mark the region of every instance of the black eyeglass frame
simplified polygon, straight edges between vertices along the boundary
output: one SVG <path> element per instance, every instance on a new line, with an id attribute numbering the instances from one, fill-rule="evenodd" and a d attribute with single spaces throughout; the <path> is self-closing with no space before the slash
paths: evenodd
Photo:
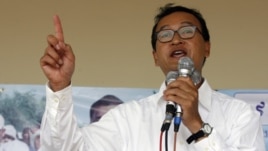
<path id="1" fill-rule="evenodd" d="M 158 40 L 163 43 L 169 42 L 173 40 L 175 33 L 176 32 L 177 32 L 180 38 L 186 40 L 184 39 L 189 39 L 193 38 L 197 30 L 203 37 L 203 35 L 201 31 L 198 27 L 193 25 L 188 25 L 190 26 L 183 26 L 176 30 L 168 29 L 161 30 L 157 32 L 155 32 L 156 38 Z M 158 35 L 159 35 L 160 32 L 164 32 L 162 31 L 172 31 L 173 33 L 172 38 L 170 40 L 166 41 L 162 41 L 160 40 Z M 185 38 L 181 36 L 179 31 L 184 28 L 187 28 L 185 27 L 189 27 L 193 29 L 194 31 L 192 36 L 187 38 Z"/>

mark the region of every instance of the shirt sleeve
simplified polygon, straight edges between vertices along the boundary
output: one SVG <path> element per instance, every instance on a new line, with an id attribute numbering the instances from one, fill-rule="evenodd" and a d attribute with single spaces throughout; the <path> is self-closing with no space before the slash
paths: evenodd
<path id="1" fill-rule="evenodd" d="M 60 91 L 54 92 L 46 84 L 46 106 L 44 114 L 42 119 L 41 130 L 41 151 L 69 151 L 73 150 L 80 151 L 84 148 L 84 143 L 82 134 L 80 129 L 76 121 L 73 111 L 72 92 L 71 85 Z"/>
<path id="2" fill-rule="evenodd" d="M 221 137 L 220 133 L 218 133 L 216 129 L 213 129 L 212 133 L 206 138 L 203 139 L 198 142 L 194 143 L 195 150 L 198 151 L 215 151 L 213 150 L 222 151 L 227 151 L 225 150 L 232 151 L 265 151 L 265 148 L 263 132 L 261 120 L 259 114 L 249 106 L 244 107 L 246 108 L 241 109 L 240 115 L 238 115 L 238 118 L 234 118 L 233 128 L 231 129 L 231 133 L 230 135 L 226 140 Z"/>

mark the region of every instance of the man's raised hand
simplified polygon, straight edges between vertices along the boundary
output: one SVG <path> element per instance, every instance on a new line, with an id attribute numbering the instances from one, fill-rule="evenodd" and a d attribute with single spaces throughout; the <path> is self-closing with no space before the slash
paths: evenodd
<path id="1" fill-rule="evenodd" d="M 75 64 L 75 57 L 73 52 L 71 46 L 67 44 L 64 42 L 64 38 L 63 31 L 60 19 L 56 14 L 53 18 L 54 21 L 55 35 L 48 35 L 47 38 L 48 45 L 43 56 L 41 57 L 40 61 L 40 65 L 45 75 L 48 79 L 50 88 L 54 91 L 57 91 L 62 89 L 70 85 L 73 72 L 74 72 Z"/>

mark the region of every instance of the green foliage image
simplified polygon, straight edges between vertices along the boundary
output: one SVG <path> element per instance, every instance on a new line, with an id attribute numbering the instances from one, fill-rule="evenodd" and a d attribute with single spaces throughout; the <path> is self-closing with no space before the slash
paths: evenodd
<path id="1" fill-rule="evenodd" d="M 0 114 L 4 117 L 5 121 L 5 125 L 10 124 L 14 125 L 14 126 L 18 131 L 22 131 L 24 127 L 39 127 L 41 124 L 41 120 L 44 112 L 45 106 L 45 97 L 37 98 L 33 93 L 29 92 L 24 93 L 14 92 L 14 94 L 13 95 L 3 94 L 0 93 Z"/>

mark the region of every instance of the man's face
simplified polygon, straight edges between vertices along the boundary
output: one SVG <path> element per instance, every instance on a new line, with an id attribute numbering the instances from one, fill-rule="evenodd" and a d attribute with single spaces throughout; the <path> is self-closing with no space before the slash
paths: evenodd
<path id="1" fill-rule="evenodd" d="M 194 36 L 189 39 L 181 39 L 176 31 L 172 40 L 168 42 L 161 42 L 157 39 L 156 46 L 156 51 L 153 51 L 153 55 L 156 66 L 159 66 L 165 75 L 170 71 L 177 71 L 178 65 L 178 61 L 181 57 L 186 56 L 190 57 L 193 61 L 197 70 L 201 73 L 201 71 L 203 64 L 204 58 L 209 56 L 210 52 L 210 42 L 205 42 L 201 34 L 196 29 Z M 182 12 L 176 12 L 164 17 L 160 20 L 156 29 L 156 32 L 166 29 L 177 30 L 182 27 L 191 25 L 196 26 L 202 33 L 199 21 L 192 15 L 188 13 Z"/>
<path id="2" fill-rule="evenodd" d="M 23 139 L 27 140 L 30 139 L 30 131 L 26 131 L 28 132 L 23 133 Z"/>
<path id="3" fill-rule="evenodd" d="M 101 117 L 111 109 L 115 107 L 117 105 L 105 105 L 103 106 L 99 106 L 98 108 L 94 109 L 95 111 L 92 117 L 91 121 L 94 122 L 98 121 Z"/>

